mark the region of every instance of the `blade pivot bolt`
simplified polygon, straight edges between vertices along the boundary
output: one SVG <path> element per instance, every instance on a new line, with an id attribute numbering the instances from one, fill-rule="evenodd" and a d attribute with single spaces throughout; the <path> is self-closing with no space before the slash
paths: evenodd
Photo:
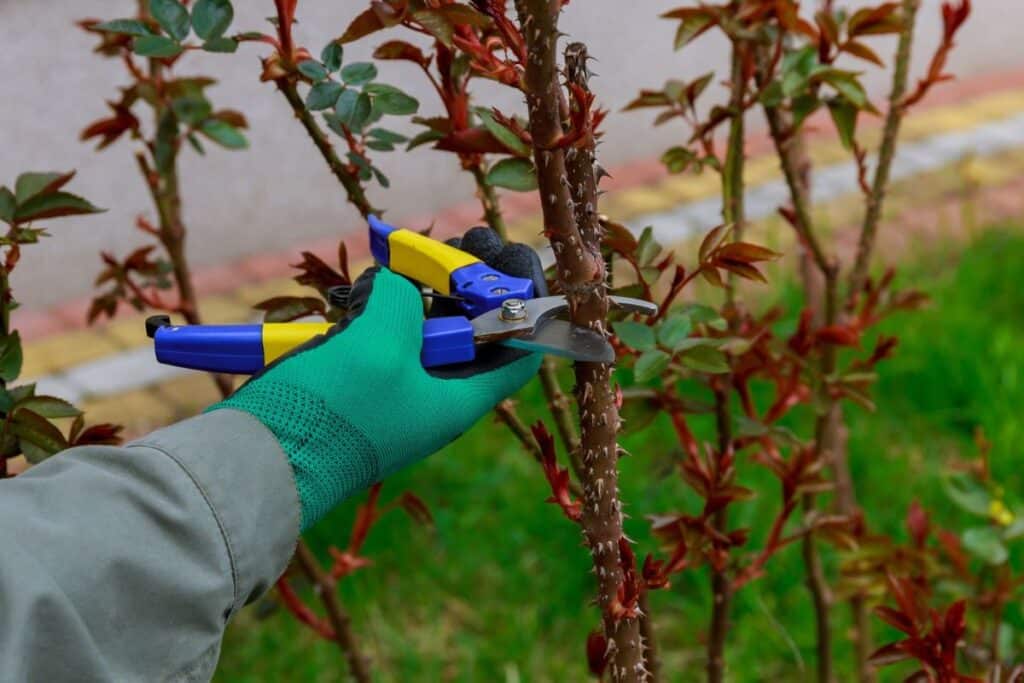
<path id="1" fill-rule="evenodd" d="M 526 319 L 527 315 L 526 304 L 524 300 L 516 298 L 511 298 L 502 302 L 499 319 L 506 321 L 520 321 Z"/>

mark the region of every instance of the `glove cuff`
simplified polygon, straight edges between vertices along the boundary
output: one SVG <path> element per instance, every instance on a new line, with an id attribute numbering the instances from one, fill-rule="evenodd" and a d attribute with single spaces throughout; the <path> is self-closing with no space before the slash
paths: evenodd
<path id="1" fill-rule="evenodd" d="M 246 384 L 230 397 L 208 408 L 207 412 L 223 408 L 230 408 L 250 413 L 273 433 L 292 466 L 302 510 L 301 529 L 305 531 L 342 500 L 370 486 L 379 479 L 379 454 L 362 432 L 342 416 L 331 410 L 320 397 L 299 387 L 283 383 L 262 381 Z"/>

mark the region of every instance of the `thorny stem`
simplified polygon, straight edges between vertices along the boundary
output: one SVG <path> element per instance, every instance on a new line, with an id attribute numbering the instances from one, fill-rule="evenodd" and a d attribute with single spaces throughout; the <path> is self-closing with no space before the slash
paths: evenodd
<path id="1" fill-rule="evenodd" d="M 830 616 L 831 596 L 813 532 L 809 530 L 802 540 L 802 555 L 805 567 L 807 585 L 812 598 L 816 624 L 817 679 L 819 683 L 830 683 L 833 679 Z M 832 344 L 824 347 L 821 365 L 821 380 L 820 399 L 824 407 L 816 421 L 815 434 L 815 447 L 817 459 L 828 459 L 830 436 L 834 431 L 835 418 L 832 413 L 839 407 L 831 396 L 826 379 L 834 373 L 836 365 L 836 349 Z M 835 324 L 838 312 L 838 268 L 833 264 L 823 272 L 825 280 L 825 325 Z M 805 514 L 814 513 L 816 496 L 812 493 L 804 493 L 802 503 Z"/>
<path id="2" fill-rule="evenodd" d="M 168 256 L 179 295 L 178 309 L 189 324 L 201 324 L 196 292 L 193 283 L 185 246 L 187 231 L 183 222 L 178 172 L 178 154 L 175 148 L 170 151 L 171 156 L 162 169 L 155 161 L 155 143 L 146 147 L 154 158 L 154 168 L 151 168 L 146 156 L 140 152 L 136 154 L 136 160 L 159 217 L 157 236 Z M 227 397 L 233 390 L 233 383 L 229 376 L 219 374 L 210 374 L 222 396 Z M 158 59 L 150 59 L 150 79 L 158 83 L 162 77 L 162 65 Z M 165 113 L 165 106 L 155 106 L 154 111 L 155 129 L 159 131 L 161 120 Z"/>
<path id="3" fill-rule="evenodd" d="M 655 630 L 649 606 L 648 589 L 644 588 L 641 592 L 639 598 L 639 607 L 641 612 L 640 621 L 640 630 L 644 645 L 644 658 L 648 671 L 648 683 L 661 683 L 661 663 L 659 657 Z"/>
<path id="4" fill-rule="evenodd" d="M 575 474 L 579 477 L 582 471 L 582 465 L 579 460 L 579 449 L 580 443 L 573 417 L 571 403 L 568 397 L 564 392 L 557 374 L 557 361 L 547 356 L 543 361 L 539 374 L 550 412 L 554 418 L 557 430 L 566 449 L 569 453 Z"/>
<path id="5" fill-rule="evenodd" d="M 364 217 L 377 212 L 370 203 L 358 178 L 341 159 L 326 135 L 304 103 L 298 92 L 295 81 L 288 77 L 274 81 L 290 105 L 294 113 L 319 151 L 333 174 L 343 187 L 347 195 L 348 200 Z"/>
<path id="6" fill-rule="evenodd" d="M 546 356 L 538 373 L 551 412 L 564 445 L 569 455 L 574 472 L 578 478 L 581 470 L 578 453 L 579 442 L 574 427 L 571 406 L 557 376 L 557 364 Z M 480 163 L 470 167 L 484 212 L 484 218 L 490 228 L 499 234 L 504 241 L 507 237 L 500 201 L 493 186 L 488 184 Z M 513 401 L 507 399 L 496 406 L 495 411 L 499 420 L 508 426 L 523 446 L 539 463 L 542 459 L 541 450 L 528 427 L 519 418 Z M 583 495 L 577 481 L 570 481 L 570 491 L 579 498 Z"/>
<path id="7" fill-rule="evenodd" d="M 884 124 L 882 140 L 870 193 L 867 197 L 867 204 L 854 265 L 850 274 L 848 295 L 851 301 L 859 294 L 866 280 L 889 179 L 891 166 L 894 157 L 900 126 L 906 109 L 901 105 L 906 90 L 914 31 L 920 0 L 902 0 L 902 18 L 903 26 L 900 32 L 894 63 L 893 81 L 889 97 L 889 106 Z"/>
<path id="8" fill-rule="evenodd" d="M 855 260 L 849 278 L 847 305 L 851 306 L 862 290 L 867 277 L 898 139 L 900 126 L 905 112 L 902 102 L 907 86 L 912 45 L 920 0 L 902 0 L 903 26 L 899 36 L 894 62 L 894 72 L 877 164 L 870 192 L 866 198 L 867 204 Z M 874 671 L 868 662 L 873 649 L 870 626 L 871 622 L 865 597 L 857 594 L 851 597 L 850 605 L 853 616 L 857 671 L 860 683 L 872 683 L 875 679 Z M 842 428 L 841 419 L 836 406 L 836 418 L 833 424 L 833 446 L 842 457 L 834 459 L 837 488 L 837 502 L 840 513 L 849 514 L 855 512 L 856 502 L 844 446 L 837 442 Z"/>
<path id="9" fill-rule="evenodd" d="M 737 42 L 732 51 L 730 108 L 731 117 L 725 162 L 722 173 L 723 204 L 722 209 L 724 223 L 733 225 L 734 240 L 741 240 L 745 218 L 743 173 L 744 169 L 744 100 L 746 92 L 746 80 L 743 69 L 743 47 Z M 732 594 L 732 589 L 727 566 L 720 569 L 711 568 L 712 609 L 706 655 L 707 680 L 711 683 L 720 683 L 725 677 L 725 651 Z M 732 452 L 732 424 L 729 405 L 728 378 L 723 378 L 715 391 L 715 408 L 718 443 L 717 455 L 720 459 Z M 712 522 L 717 532 L 725 533 L 728 523 L 728 509 L 724 507 L 714 515 Z M 735 277 L 730 274 L 726 294 L 728 308 L 735 307 Z"/>
<path id="10" fill-rule="evenodd" d="M 809 184 L 801 181 L 801 165 L 796 153 L 799 149 L 797 134 L 780 108 L 765 106 L 764 110 L 769 125 L 769 129 L 790 195 L 798 235 L 810 253 L 814 263 L 825 280 L 824 325 L 834 325 L 838 312 L 838 265 L 826 256 L 814 228 L 810 210 Z M 811 595 L 816 624 L 817 683 L 829 683 L 833 680 L 830 617 L 830 593 L 813 533 L 809 531 L 802 539 L 802 553 L 808 589 Z M 834 373 L 836 359 L 834 346 L 829 345 L 824 348 L 820 370 L 822 376 L 820 394 L 823 409 L 816 421 L 815 434 L 815 450 L 818 458 L 826 458 L 825 443 L 834 419 L 835 402 L 830 393 L 825 379 Z M 806 515 L 815 509 L 815 495 L 807 492 L 801 500 Z"/>
<path id="11" fill-rule="evenodd" d="M 712 608 L 707 647 L 706 671 L 708 683 L 721 683 L 725 675 L 725 645 L 729 627 L 729 614 L 732 596 L 732 590 L 728 576 L 728 567 L 718 569 L 711 567 Z M 715 410 L 718 439 L 717 458 L 723 458 L 732 451 L 731 417 L 729 413 L 729 396 L 727 388 L 720 387 L 715 389 Z M 714 515 L 713 524 L 717 531 L 724 532 L 727 525 L 727 514 L 725 509 L 721 509 Z"/>
<path id="12" fill-rule="evenodd" d="M 798 143 L 796 133 L 788 123 L 784 114 L 779 108 L 765 106 L 764 110 L 769 126 L 769 130 L 779 158 L 785 181 L 789 190 L 796 221 L 795 229 L 811 255 L 815 264 L 822 273 L 826 272 L 831 266 L 813 229 L 813 224 L 810 212 L 810 199 L 808 188 L 800 182 L 801 172 L 797 157 L 794 151 Z"/>
<path id="13" fill-rule="evenodd" d="M 567 172 L 566 155 L 559 143 L 563 131 L 562 98 L 557 69 L 558 18 L 561 0 L 517 0 L 516 6 L 527 47 L 523 83 L 527 104 L 545 228 L 557 260 L 557 275 L 570 304 L 570 321 L 606 335 L 608 304 L 605 288 L 605 265 L 596 239 L 585 243 L 583 235 L 600 235 L 596 209 L 597 191 L 594 171 L 592 139 L 578 143 L 575 154 L 588 156 L 591 163 L 573 163 L 574 174 Z M 612 387 L 610 365 L 578 362 L 575 367 L 577 400 L 580 413 L 584 497 L 581 524 L 592 558 L 598 585 L 598 603 L 603 615 L 607 669 L 613 683 L 642 681 L 646 679 L 639 619 L 633 611 L 615 612 L 624 579 L 619 547 L 622 536 L 622 512 L 618 494 L 618 449 L 616 437 L 620 421 Z M 574 65 L 566 65 L 568 78 L 584 76 L 581 86 L 586 87 L 586 55 L 577 44 Z"/>
<path id="14" fill-rule="evenodd" d="M 347 659 L 352 677 L 359 683 L 371 683 L 372 677 L 367 659 L 362 655 L 351 626 L 350 617 L 341 605 L 336 592 L 336 580 L 324 570 L 306 543 L 300 541 L 296 550 L 295 560 L 303 572 L 313 584 L 323 604 L 335 635 L 335 639 Z"/>

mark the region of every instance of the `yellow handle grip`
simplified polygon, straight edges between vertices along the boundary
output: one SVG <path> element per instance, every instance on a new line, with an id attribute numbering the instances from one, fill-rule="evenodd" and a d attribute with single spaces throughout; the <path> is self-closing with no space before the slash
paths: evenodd
<path id="1" fill-rule="evenodd" d="M 307 323 L 265 323 L 262 327 L 262 337 L 264 361 L 265 366 L 296 347 L 317 336 L 326 333 L 334 324 L 326 322 L 311 322 Z"/>
<path id="2" fill-rule="evenodd" d="M 476 257 L 444 243 L 406 229 L 398 229 L 388 235 L 389 259 L 389 268 L 426 285 L 442 294 L 450 294 L 450 274 L 463 267 L 479 262 Z"/>

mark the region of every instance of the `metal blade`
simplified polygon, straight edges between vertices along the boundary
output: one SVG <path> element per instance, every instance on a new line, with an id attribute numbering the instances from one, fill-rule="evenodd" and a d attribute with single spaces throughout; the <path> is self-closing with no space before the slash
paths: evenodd
<path id="1" fill-rule="evenodd" d="M 615 359 L 614 349 L 601 335 L 591 330 L 575 326 L 565 320 L 549 319 L 540 324 L 533 332 L 522 336 L 506 338 L 500 342 L 506 346 L 541 353 L 551 354 L 570 358 L 576 361 L 610 363 Z"/>
<path id="2" fill-rule="evenodd" d="M 656 315 L 658 310 L 658 306 L 645 300 L 629 297 L 613 296 L 608 297 L 610 301 L 615 307 L 623 309 L 631 313 L 637 313 L 649 316 Z"/>

